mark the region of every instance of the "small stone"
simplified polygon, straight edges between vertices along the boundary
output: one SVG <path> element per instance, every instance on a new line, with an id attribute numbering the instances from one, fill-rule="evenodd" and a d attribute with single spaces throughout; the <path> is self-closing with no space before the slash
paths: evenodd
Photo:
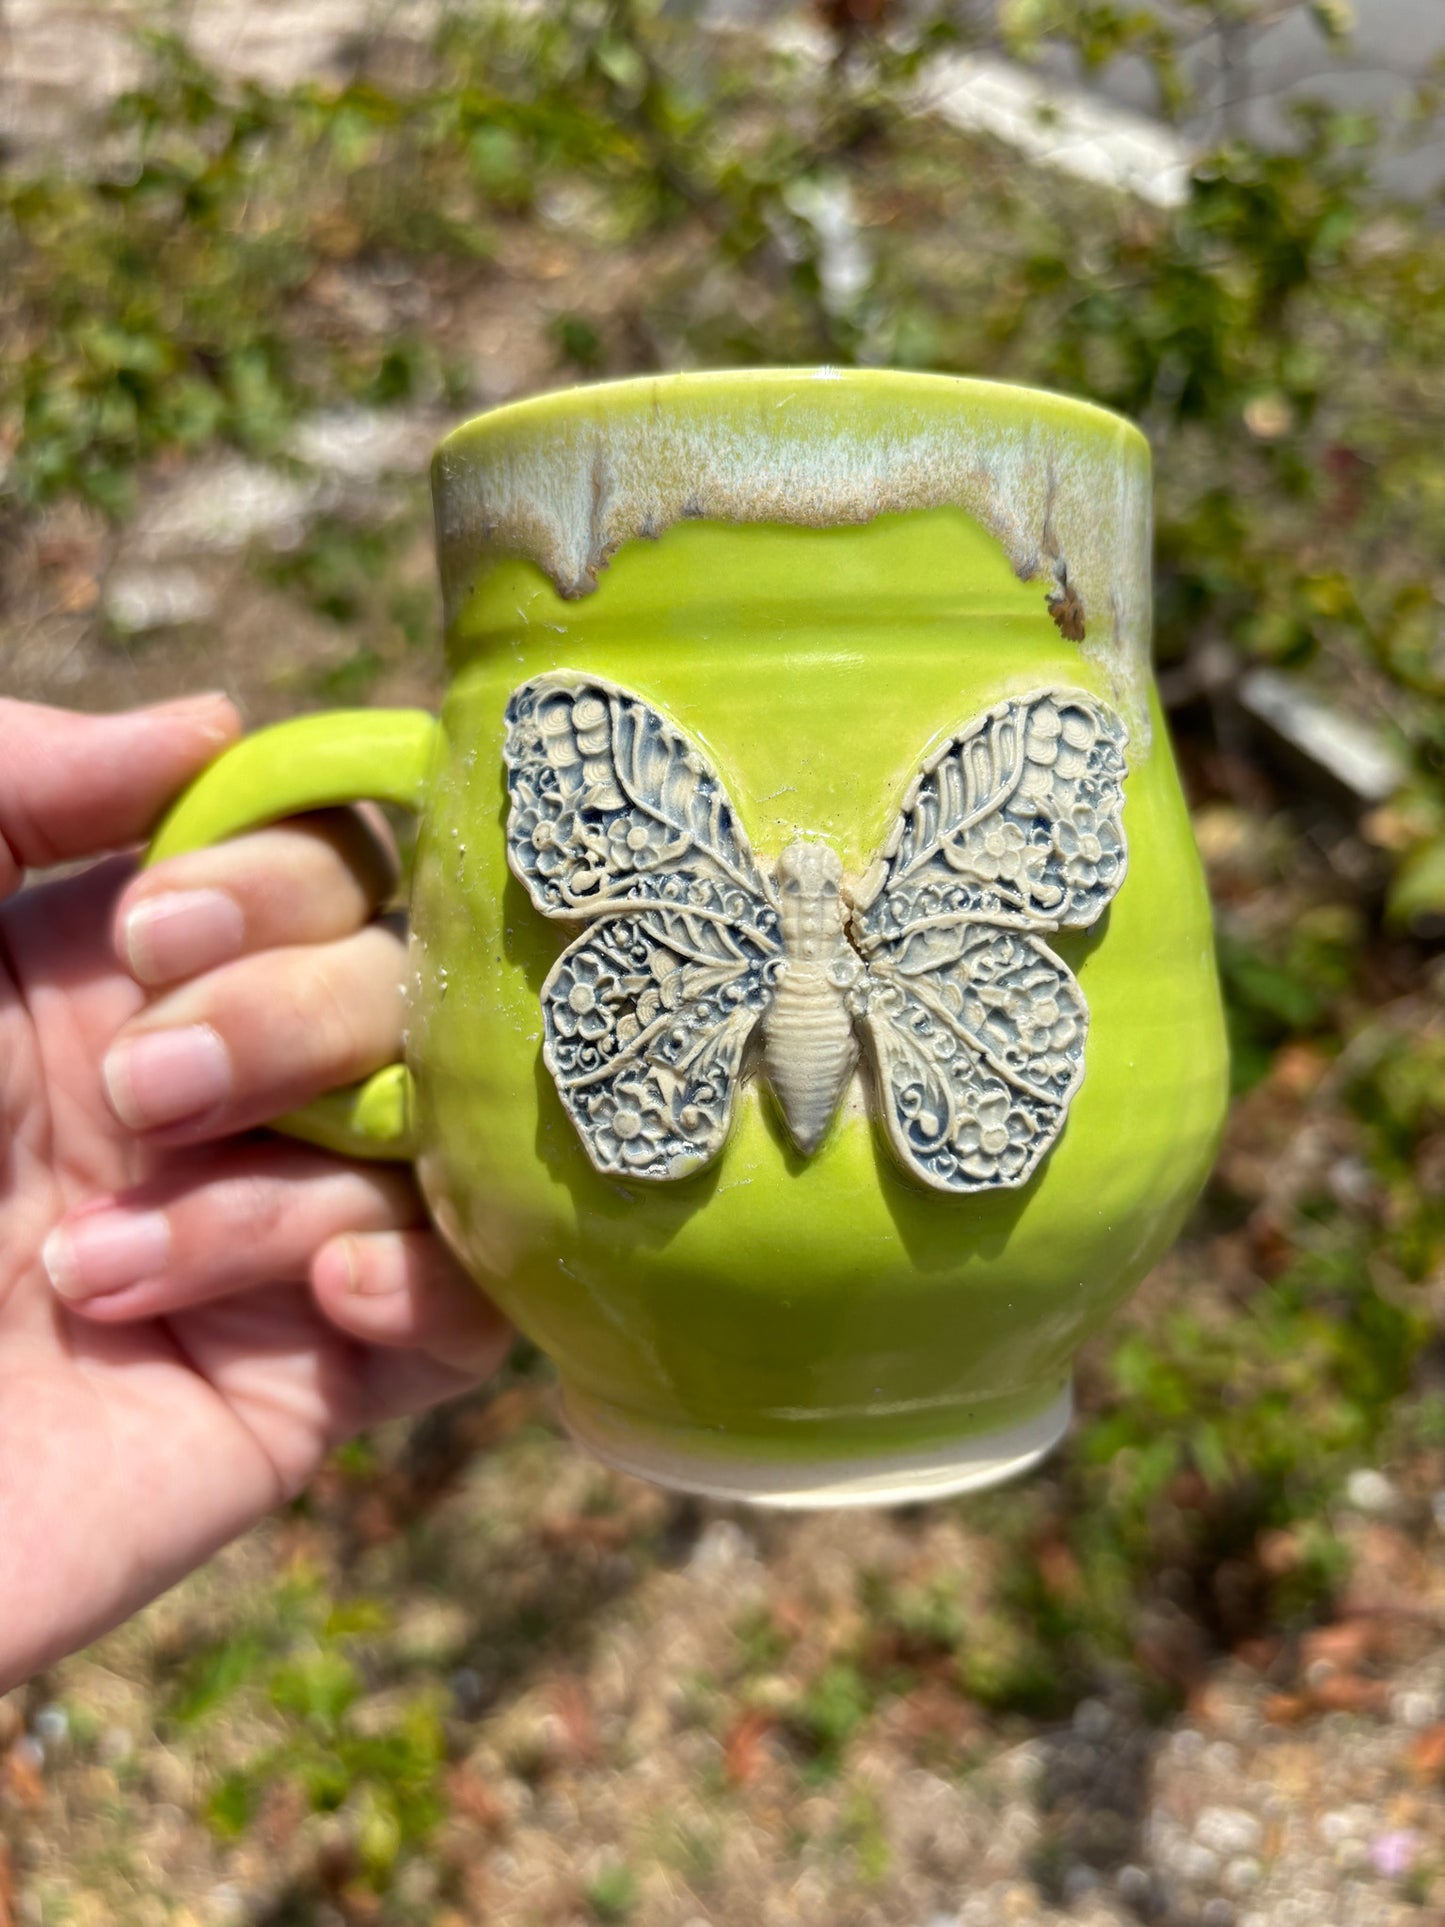
<path id="1" fill-rule="evenodd" d="M 406 1907 L 425 1913 L 436 1897 L 441 1875 L 439 1868 L 428 1859 L 417 1857 L 407 1861 L 396 1878 L 394 1888 L 398 1900 Z"/>
<path id="2" fill-rule="evenodd" d="M 1316 1830 L 1326 1845 L 1336 1846 L 1345 1840 L 1362 1838 L 1369 1832 L 1373 1821 L 1371 1809 L 1361 1806 L 1329 1809 L 1316 1819 Z"/>
<path id="3" fill-rule="evenodd" d="M 1201 1762 L 1206 1771 L 1216 1776 L 1233 1780 L 1239 1772 L 1240 1760 L 1238 1749 L 1229 1741 L 1215 1740 L 1206 1747 Z"/>
<path id="4" fill-rule="evenodd" d="M 127 1729 L 116 1724 L 103 1729 L 97 1741 L 97 1756 L 101 1764 L 108 1766 L 118 1765 L 131 1757 L 135 1749 L 134 1735 Z"/>
<path id="5" fill-rule="evenodd" d="M 69 1717 L 65 1708 L 58 1703 L 49 1703 L 36 1714 L 32 1723 L 34 1732 L 47 1749 L 62 1745 L 69 1735 Z"/>
<path id="6" fill-rule="evenodd" d="M 241 549 L 254 540 L 264 540 L 277 549 L 299 546 L 316 500 L 316 485 L 242 458 L 224 458 L 196 465 L 142 510 L 132 527 L 130 545 L 137 554 L 152 560 L 186 551 L 228 552 Z"/>
<path id="7" fill-rule="evenodd" d="M 1194 1843 L 1186 1843 L 1174 1858 L 1174 1867 L 1180 1878 L 1189 1884 L 1198 1887 L 1213 1884 L 1219 1876 L 1220 1864 L 1217 1854 L 1205 1846 Z"/>
<path id="8" fill-rule="evenodd" d="M 1097 1890 L 1100 1884 L 1100 1875 L 1091 1867 L 1081 1862 L 1069 1867 L 1062 1880 L 1062 1895 L 1066 1905 L 1075 1906 Z"/>
<path id="9" fill-rule="evenodd" d="M 1039 1741 L 1029 1740 L 1012 1747 L 997 1757 L 993 1763 L 992 1774 L 999 1783 L 1011 1790 L 1025 1791 L 1036 1783 L 1045 1769 L 1045 1750 Z"/>
<path id="10" fill-rule="evenodd" d="M 1197 1843 L 1217 1855 L 1228 1858 L 1257 1851 L 1263 1839 L 1263 1829 L 1259 1819 L 1243 1809 L 1211 1805 L 1202 1811 L 1194 1828 L 1194 1837 Z"/>
<path id="11" fill-rule="evenodd" d="M 1113 1724 L 1112 1716 L 1107 1706 L 1097 1699 L 1085 1698 L 1075 1709 L 1072 1722 L 1074 1731 L 1087 1741 L 1096 1744 L 1107 1738 Z"/>
<path id="12" fill-rule="evenodd" d="M 1262 1863 L 1252 1855 L 1241 1855 L 1231 1860 L 1225 1868 L 1220 1882 L 1229 1894 L 1238 1897 L 1256 1888 L 1260 1883 L 1263 1874 Z"/>
<path id="13" fill-rule="evenodd" d="M 756 1558 L 756 1543 L 748 1532 L 735 1521 L 726 1518 L 712 1520 L 698 1537 L 687 1563 L 687 1571 L 691 1576 L 708 1580 L 719 1578 L 742 1563 Z"/>
<path id="14" fill-rule="evenodd" d="M 1223 1898 L 1215 1897 L 1207 1902 L 1201 1912 L 1201 1927 L 1235 1927 L 1236 1913 L 1231 1903 Z"/>
<path id="15" fill-rule="evenodd" d="M 473 1718 L 481 1709 L 484 1697 L 484 1683 L 481 1675 L 475 1668 L 464 1666 L 453 1671 L 448 1680 L 448 1685 L 453 1697 L 457 1713 L 464 1718 Z"/>
<path id="16" fill-rule="evenodd" d="M 133 566 L 112 571 L 105 585 L 104 610 L 113 627 L 126 634 L 141 634 L 160 629 L 202 622 L 214 615 L 218 597 L 196 571 L 183 565 L 163 566 Z"/>
<path id="17" fill-rule="evenodd" d="M 1183 1764 L 1191 1764 L 1198 1761 L 1204 1753 L 1206 1746 L 1204 1735 L 1194 1728 L 1185 1726 L 1179 1729 L 1169 1738 L 1168 1749 L 1171 1757 Z"/>
<path id="18" fill-rule="evenodd" d="M 190 1806 L 194 1789 L 193 1768 L 186 1759 L 164 1747 L 157 1747 L 148 1754 L 146 1768 L 150 1789 L 156 1801 L 169 1803 L 178 1809 Z"/>
<path id="19" fill-rule="evenodd" d="M 1439 1714 L 1439 1701 L 1435 1695 L 1423 1691 L 1406 1689 L 1394 1695 L 1389 1703 L 1393 1723 L 1419 1731 L 1426 1729 L 1434 1724 Z"/>
<path id="20" fill-rule="evenodd" d="M 416 416 L 353 407 L 320 412 L 297 423 L 288 440 L 287 452 L 309 466 L 353 482 L 372 483 L 389 473 L 410 473 L 420 467 L 435 436 L 434 425 Z"/>
<path id="21" fill-rule="evenodd" d="M 1151 1876 L 1143 1869 L 1133 1864 L 1126 1864 L 1117 1873 L 1115 1883 L 1120 1898 L 1128 1905 L 1138 1908 L 1148 1905 L 1152 1892 Z"/>
<path id="22" fill-rule="evenodd" d="M 1345 1501 L 1354 1509 L 1371 1516 L 1385 1516 L 1394 1511 L 1398 1504 L 1398 1492 L 1393 1483 L 1381 1472 L 1368 1468 L 1360 1468 L 1350 1474 L 1345 1486 Z"/>

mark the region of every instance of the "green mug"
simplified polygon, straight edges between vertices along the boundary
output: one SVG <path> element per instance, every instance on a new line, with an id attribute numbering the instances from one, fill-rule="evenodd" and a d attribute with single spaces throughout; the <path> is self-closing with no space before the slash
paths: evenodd
<path id="1" fill-rule="evenodd" d="M 260 732 L 221 756 L 158 831 L 153 861 L 301 809 L 371 797 L 417 812 L 406 1061 L 280 1125 L 345 1152 L 412 1159 L 439 1231 L 503 1309 L 556 1363 L 572 1432 L 607 1463 L 684 1490 L 787 1506 L 900 1502 L 990 1485 L 1037 1461 L 1067 1428 L 1073 1354 L 1167 1248 L 1208 1172 L 1226 1105 L 1226 1052 L 1206 893 L 1150 672 L 1150 474 L 1147 444 L 1130 424 L 1084 403 L 1009 386 L 907 373 L 818 369 L 680 375 L 607 384 L 505 406 L 454 431 L 436 453 L 434 487 L 450 678 L 441 712 L 322 713 Z"/>

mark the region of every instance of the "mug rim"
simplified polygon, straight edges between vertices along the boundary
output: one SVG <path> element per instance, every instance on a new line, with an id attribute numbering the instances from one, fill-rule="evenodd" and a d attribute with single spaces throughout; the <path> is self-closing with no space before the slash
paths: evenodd
<path id="1" fill-rule="evenodd" d="M 1106 665 L 1140 742 L 1150 734 L 1145 705 L 1151 630 L 1152 462 L 1147 438 L 1122 416 L 1050 390 L 894 369 L 778 368 L 694 371 L 565 388 L 503 405 L 453 430 L 438 447 L 431 466 L 438 560 L 448 632 L 492 569 L 511 562 L 540 570 L 563 605 L 595 595 L 615 556 L 689 522 L 825 530 L 858 528 L 893 515 L 944 508 L 961 510 L 997 541 L 1015 576 L 1055 599 L 1085 655 Z"/>
<path id="2" fill-rule="evenodd" d="M 698 394 L 744 405 L 771 387 L 807 381 L 836 384 L 856 397 L 881 391 L 915 403 L 974 404 L 997 418 L 1017 413 L 1020 418 L 1051 417 L 1056 425 L 1085 435 L 1102 435 L 1134 445 L 1129 452 L 1150 462 L 1150 444 L 1142 429 L 1129 417 L 1078 396 L 1039 386 L 920 370 L 816 364 L 773 365 L 684 370 L 572 383 L 496 404 L 457 423 L 438 441 L 432 459 L 434 477 L 440 477 L 444 463 L 485 453 L 485 442 L 494 434 L 508 435 L 550 428 L 556 419 L 585 410 L 591 417 L 635 414 L 638 403 L 651 409 Z"/>

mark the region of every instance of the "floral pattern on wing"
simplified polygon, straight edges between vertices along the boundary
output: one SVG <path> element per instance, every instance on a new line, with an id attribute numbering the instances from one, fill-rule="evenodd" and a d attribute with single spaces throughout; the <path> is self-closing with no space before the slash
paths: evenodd
<path id="1" fill-rule="evenodd" d="M 854 930 L 864 956 L 921 922 L 958 916 L 1030 931 L 1086 927 L 1096 921 L 1124 878 L 1127 856 L 1122 824 L 1125 730 L 1122 720 L 1097 699 L 1081 691 L 1054 689 L 1002 703 L 959 731 L 925 763 L 906 795 L 895 829 L 855 898 Z"/>
<path id="2" fill-rule="evenodd" d="M 1113 711 L 1085 692 L 1053 688 L 1003 703 L 958 731 L 926 762 L 908 791 L 890 839 L 854 899 L 852 933 L 867 970 L 857 1009 L 872 1048 L 885 1127 L 903 1164 L 935 1188 L 960 1193 L 1026 1183 L 1059 1137 L 1083 1073 L 1089 1011 L 1078 982 L 1043 939 L 1057 929 L 1085 929 L 1100 917 L 1122 882 L 1128 858 L 1122 824 L 1125 728 Z"/>
<path id="3" fill-rule="evenodd" d="M 923 932 L 904 947 L 873 962 L 858 1009 L 877 1064 L 883 1120 L 891 1142 L 904 1164 L 931 1186 L 958 1193 L 1026 1183 L 1057 1137 L 1081 1075 L 1088 1009 L 1072 972 L 1040 940 L 1017 932 L 965 924 Z"/>
<path id="4" fill-rule="evenodd" d="M 543 986 L 544 1060 L 593 1163 L 603 1174 L 649 1180 L 677 1179 L 706 1164 L 720 1150 L 727 1132 L 738 1074 L 747 1041 L 771 997 L 778 961 L 747 933 L 721 927 L 690 909 L 667 907 L 615 913 L 597 921 L 561 955 Z"/>
<path id="5" fill-rule="evenodd" d="M 506 762 L 510 800 L 507 834 L 509 863 L 540 911 L 552 917 L 586 919 L 632 903 L 680 904 L 750 930 L 762 941 L 777 941 L 777 908 L 718 776 L 700 749 L 685 733 L 638 696 L 602 680 L 562 670 L 538 676 L 514 690 L 507 707 Z"/>

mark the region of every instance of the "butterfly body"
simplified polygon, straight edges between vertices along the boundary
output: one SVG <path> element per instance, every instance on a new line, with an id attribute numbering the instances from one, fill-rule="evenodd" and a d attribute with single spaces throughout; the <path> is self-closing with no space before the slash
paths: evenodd
<path id="1" fill-rule="evenodd" d="M 859 961 L 845 933 L 840 859 L 827 845 L 800 840 L 782 853 L 774 878 L 784 956 L 762 1024 L 764 1069 L 797 1148 L 808 1155 L 820 1142 L 856 1067 L 858 1050 L 847 992 L 861 971 Z"/>
<path id="2" fill-rule="evenodd" d="M 916 772 L 885 845 L 856 888 L 845 889 L 838 853 L 813 838 L 788 844 L 770 876 L 757 861 L 718 775 L 694 740 L 642 697 L 593 676 L 553 670 L 520 685 L 507 704 L 508 862 L 541 913 L 583 925 L 541 984 L 544 1062 L 593 1165 L 606 1176 L 669 1181 L 697 1171 L 721 1152 L 747 1064 L 760 1062 L 796 1145 L 807 1156 L 822 1142 L 867 1044 L 872 1102 L 901 1165 L 916 1181 L 955 1195 L 1025 1184 L 1058 1139 L 1082 1076 L 1089 1012 L 1079 983 L 1046 939 L 1095 924 L 1122 882 L 1127 861 L 1122 825 L 1125 729 L 1118 716 L 1086 691 L 1052 688 L 1008 699 L 954 731 Z"/>

